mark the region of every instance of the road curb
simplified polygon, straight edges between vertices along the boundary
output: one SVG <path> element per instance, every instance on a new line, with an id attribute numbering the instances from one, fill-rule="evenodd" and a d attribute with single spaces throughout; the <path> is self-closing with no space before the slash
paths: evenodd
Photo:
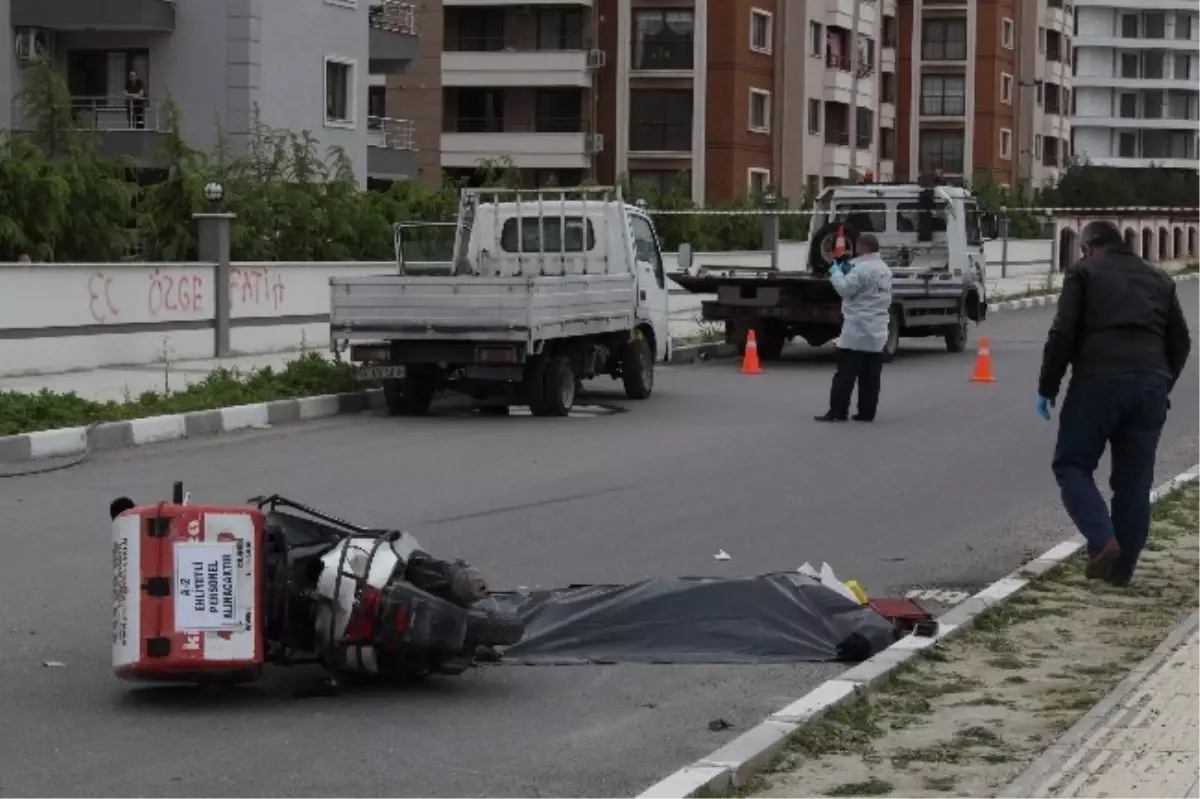
<path id="1" fill-rule="evenodd" d="M 174 414 L 56 429 L 0 437 L 0 463 L 25 463 L 44 459 L 85 456 L 92 452 L 204 437 L 295 422 L 301 422 L 384 407 L 380 389 L 369 389 L 361 392 L 323 395 L 211 409 L 180 414 Z M 687 364 L 733 354 L 733 348 L 724 344 L 704 344 L 673 349 L 670 365 Z"/>
<path id="2" fill-rule="evenodd" d="M 639 794 L 638 799 L 681 799 L 703 793 L 707 795 L 725 793 L 732 787 L 743 787 L 753 775 L 770 765 L 786 745 L 791 736 L 801 728 L 817 721 L 829 711 L 871 694 L 875 688 L 885 683 L 896 668 L 920 655 L 922 650 L 952 638 L 971 628 L 981 615 L 1006 603 L 1036 578 L 1064 562 L 1084 546 L 1083 538 L 1075 536 L 1062 542 L 978 592 L 938 618 L 938 633 L 932 638 L 905 637 L 881 652 L 821 685 L 706 757 L 682 768 Z M 1181 485 L 1200 478 L 1199 463 L 1150 492 L 1153 501 Z"/>
<path id="3" fill-rule="evenodd" d="M 1058 299 L 1059 293 L 1052 293 L 1041 295 L 1011 300 L 1004 300 L 988 306 L 989 313 L 995 313 L 1041 307 L 1056 304 Z M 1200 273 L 1188 273 L 1171 275 L 1176 282 L 1188 282 L 1200 278 Z"/>
<path id="4" fill-rule="evenodd" d="M 1148 677 L 1158 669 L 1200 626 L 1200 615 L 1192 613 L 1172 630 L 1153 652 L 1136 666 L 1115 688 L 1080 719 L 1056 742 L 1047 749 L 997 795 L 998 799 L 1018 799 L 1024 797 L 1049 795 L 1045 792 L 1058 777 L 1064 765 L 1125 700 L 1140 689 Z"/>

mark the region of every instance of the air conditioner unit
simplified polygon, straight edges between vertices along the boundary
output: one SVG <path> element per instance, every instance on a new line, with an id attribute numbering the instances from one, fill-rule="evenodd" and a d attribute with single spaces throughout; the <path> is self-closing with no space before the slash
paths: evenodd
<path id="1" fill-rule="evenodd" d="M 45 29 L 28 27 L 16 28 L 14 54 L 17 60 L 25 62 L 29 61 L 36 57 L 53 58 L 53 38 L 51 33 Z"/>
<path id="2" fill-rule="evenodd" d="M 590 69 L 598 69 L 603 68 L 606 64 L 606 55 L 605 51 L 598 49 L 592 49 L 588 51 L 587 60 L 587 67 Z"/>
<path id="3" fill-rule="evenodd" d="M 585 150 L 588 155 L 596 155 L 604 151 L 604 138 L 603 134 L 592 133 L 585 136 Z"/>

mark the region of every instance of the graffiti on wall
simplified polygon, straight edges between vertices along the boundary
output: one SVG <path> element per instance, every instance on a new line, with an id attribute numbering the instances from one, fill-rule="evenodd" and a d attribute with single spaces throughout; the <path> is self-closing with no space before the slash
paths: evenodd
<path id="1" fill-rule="evenodd" d="M 211 314 L 209 283 L 212 275 L 208 270 L 187 271 L 156 268 L 141 277 L 137 272 L 123 270 L 119 272 L 95 271 L 89 274 L 84 284 L 88 314 L 95 324 L 112 324 L 120 322 L 121 308 L 143 307 L 149 318 L 157 320 L 183 316 L 194 317 L 198 314 Z M 230 307 L 257 310 L 268 314 L 282 310 L 286 292 L 286 281 L 282 272 L 265 267 L 233 267 L 229 273 Z"/>

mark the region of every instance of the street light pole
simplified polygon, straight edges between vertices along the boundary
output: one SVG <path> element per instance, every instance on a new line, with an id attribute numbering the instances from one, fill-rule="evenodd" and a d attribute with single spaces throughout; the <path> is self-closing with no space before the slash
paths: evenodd
<path id="1" fill-rule="evenodd" d="M 857 168 L 858 91 L 860 66 L 859 61 L 859 35 L 860 5 L 864 0 L 854 0 L 853 5 L 851 38 L 850 36 L 852 73 L 849 130 L 849 138 L 850 160 L 849 169 L 851 177 L 855 175 Z"/>

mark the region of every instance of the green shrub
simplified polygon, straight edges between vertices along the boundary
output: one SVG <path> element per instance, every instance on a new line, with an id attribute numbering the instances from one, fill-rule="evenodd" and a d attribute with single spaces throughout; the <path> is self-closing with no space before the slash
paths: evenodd
<path id="1" fill-rule="evenodd" d="M 315 354 L 308 354 L 290 362 L 281 370 L 266 368 L 245 373 L 226 369 L 217 370 L 181 392 L 166 394 L 152 391 L 123 402 L 90 400 L 71 393 L 59 393 L 43 390 L 37 393 L 0 392 L 0 436 L 112 421 L 205 410 L 231 406 L 318 395 L 354 392 L 364 388 L 348 364 L 330 362 Z"/>

